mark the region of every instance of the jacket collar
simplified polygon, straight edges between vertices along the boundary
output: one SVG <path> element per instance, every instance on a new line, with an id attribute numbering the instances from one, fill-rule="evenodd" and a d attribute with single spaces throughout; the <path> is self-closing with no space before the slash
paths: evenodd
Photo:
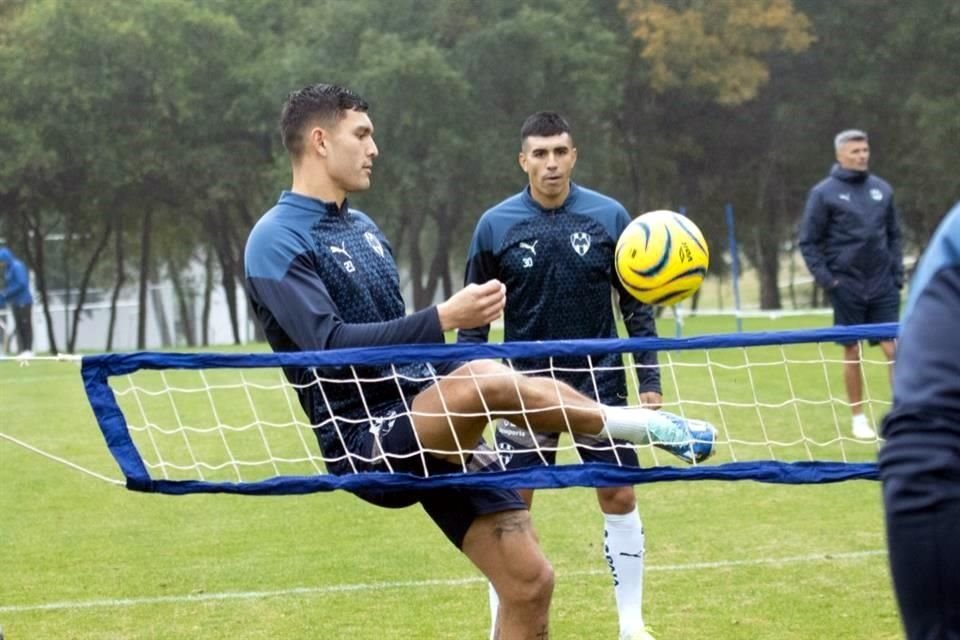
<path id="1" fill-rule="evenodd" d="M 328 215 L 345 217 L 349 210 L 349 206 L 348 199 L 344 199 L 343 203 L 339 206 L 334 202 L 330 202 L 302 195 L 288 190 L 283 190 L 279 199 L 278 204 L 283 204 L 290 205 Z"/>
<path id="2" fill-rule="evenodd" d="M 869 171 L 860 171 L 842 168 L 839 164 L 835 163 L 830 170 L 830 175 L 833 177 L 848 183 L 860 183 L 865 181 L 869 175 Z"/>
<path id="3" fill-rule="evenodd" d="M 571 180 L 570 185 L 570 190 L 567 197 L 562 204 L 558 207 L 550 209 L 544 207 L 532 197 L 530 186 L 527 184 L 522 193 L 522 200 L 526 206 L 541 213 L 554 213 L 566 210 L 573 206 L 580 193 L 581 189 L 576 183 Z"/>

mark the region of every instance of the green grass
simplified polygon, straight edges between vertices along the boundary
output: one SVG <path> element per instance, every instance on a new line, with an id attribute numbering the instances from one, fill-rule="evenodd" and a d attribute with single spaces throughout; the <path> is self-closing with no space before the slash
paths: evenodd
<path id="1" fill-rule="evenodd" d="M 138 494 L 100 480 L 0 438 L 0 622 L 8 640 L 60 638 L 86 639 L 423 638 L 486 638 L 486 588 L 478 572 L 452 547 L 419 509 L 381 510 L 342 493 L 266 498 L 200 495 L 177 497 Z M 646 619 L 662 639 L 889 639 L 901 637 L 886 562 L 879 484 L 865 480 L 818 486 L 782 486 L 743 482 L 673 482 L 637 486 L 647 536 Z M 613 596 L 601 549 L 601 520 L 591 488 L 539 491 L 533 519 L 558 576 L 552 611 L 552 639 L 616 638 Z M 76 364 L 40 362 L 22 368 L 0 362 L 0 432 L 104 475 L 119 478 L 85 399 Z M 681 398 L 704 392 L 703 369 L 680 369 Z M 689 319 L 684 334 L 728 332 L 730 319 Z M 749 330 L 822 325 L 827 318 L 747 322 Z M 783 375 L 754 376 L 758 395 L 774 397 L 783 392 Z M 888 396 L 882 366 L 868 372 L 879 412 Z M 796 384 L 810 394 L 823 387 L 822 370 L 804 374 L 799 366 Z M 758 413 L 736 410 L 726 417 L 732 431 L 744 433 Z M 789 430 L 797 418 L 773 410 L 763 419 L 773 429 Z M 750 391 L 749 379 L 726 382 L 721 398 Z M 853 459 L 873 459 L 875 448 L 854 444 L 846 450 Z M 779 356 L 779 349 L 750 352 L 751 363 Z M 716 360 L 743 361 L 742 352 L 712 353 Z M 824 345 L 827 357 L 839 358 L 839 347 Z M 839 365 L 831 364 L 829 374 L 839 386 Z M 660 334 L 673 336 L 673 328 L 664 322 Z M 807 455 L 785 447 L 783 457 Z M 731 447 L 720 454 L 728 460 L 739 450 Z M 240 403 L 233 408 L 241 418 L 248 409 Z M 798 350 L 790 358 L 811 355 Z"/>

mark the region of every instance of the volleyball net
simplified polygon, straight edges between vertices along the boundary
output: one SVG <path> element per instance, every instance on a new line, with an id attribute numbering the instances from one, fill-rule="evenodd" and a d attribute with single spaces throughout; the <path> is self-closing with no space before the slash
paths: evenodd
<path id="1" fill-rule="evenodd" d="M 407 490 L 413 488 L 489 486 L 524 488 L 607 486 L 683 480 L 743 480 L 803 484 L 877 478 L 877 440 L 856 440 L 850 433 L 850 408 L 843 384 L 843 351 L 837 343 L 872 342 L 896 338 L 897 324 L 689 337 L 474 344 L 414 345 L 289 353 L 137 353 L 84 356 L 81 369 L 87 395 L 105 440 L 130 489 L 171 494 L 218 492 L 249 494 L 295 494 L 336 490 Z M 571 437 L 571 425 L 560 425 L 555 465 L 548 465 L 542 450 L 535 451 L 544 463 L 507 470 L 505 452 L 497 452 L 489 429 L 482 443 L 466 443 L 457 451 L 420 450 L 417 455 L 442 455 L 462 462 L 459 471 L 432 475 L 386 471 L 331 474 L 327 465 L 344 461 L 323 456 L 317 437 L 339 438 L 359 420 L 338 415 L 312 425 L 298 400 L 310 387 L 322 397 L 343 397 L 345 388 L 358 394 L 356 405 L 367 407 L 362 391 L 372 383 L 403 386 L 410 382 L 411 365 L 465 362 L 481 359 L 544 362 L 543 367 L 525 374 L 558 378 L 576 360 L 593 376 L 609 371 L 609 357 L 600 369 L 601 355 L 614 354 L 628 381 L 630 404 L 636 404 L 637 369 L 631 353 L 658 351 L 664 411 L 715 424 L 714 455 L 704 463 L 687 465 L 652 444 L 636 445 L 639 464 L 583 463 Z M 880 350 L 863 348 L 864 410 L 876 426 L 890 406 L 889 366 Z M 484 459 L 484 472 L 473 472 L 478 459 Z M 372 413 L 359 421 L 378 419 Z"/>

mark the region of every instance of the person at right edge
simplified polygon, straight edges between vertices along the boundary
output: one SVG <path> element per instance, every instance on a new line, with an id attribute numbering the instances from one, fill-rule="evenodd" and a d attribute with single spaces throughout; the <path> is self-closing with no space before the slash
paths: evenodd
<path id="1" fill-rule="evenodd" d="M 829 295 L 833 309 L 835 326 L 897 322 L 904 276 L 902 249 L 902 234 L 894 205 L 893 190 L 887 182 L 868 172 L 870 150 L 867 133 L 850 128 L 837 134 L 834 141 L 837 162 L 827 177 L 811 189 L 804 209 L 799 238 L 799 246 L 808 268 L 817 282 Z M 865 440 L 876 439 L 876 433 L 864 411 L 860 342 L 843 343 L 844 357 L 843 377 L 852 413 L 851 431 L 854 437 Z M 891 380 L 896 347 L 893 339 L 878 341 L 890 365 Z"/>
<path id="2" fill-rule="evenodd" d="M 940 224 L 915 272 L 900 325 L 898 358 L 893 387 L 893 407 L 881 426 L 885 442 L 879 453 L 879 469 L 882 483 L 891 574 L 907 640 L 960 640 L 960 333 L 957 329 L 960 316 L 960 201 Z"/>

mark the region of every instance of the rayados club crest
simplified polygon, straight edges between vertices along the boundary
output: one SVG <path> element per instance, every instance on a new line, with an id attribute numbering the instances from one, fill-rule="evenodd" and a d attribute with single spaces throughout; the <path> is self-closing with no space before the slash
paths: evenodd
<path id="1" fill-rule="evenodd" d="M 382 245 L 376 237 L 369 231 L 364 233 L 364 237 L 370 246 L 381 258 L 384 257 L 384 250 Z"/>
<path id="2" fill-rule="evenodd" d="M 591 238 L 589 234 L 585 232 L 576 232 L 570 235 L 570 241 L 573 248 L 577 253 L 578 255 L 583 256 L 589 251 L 591 244 Z"/>

